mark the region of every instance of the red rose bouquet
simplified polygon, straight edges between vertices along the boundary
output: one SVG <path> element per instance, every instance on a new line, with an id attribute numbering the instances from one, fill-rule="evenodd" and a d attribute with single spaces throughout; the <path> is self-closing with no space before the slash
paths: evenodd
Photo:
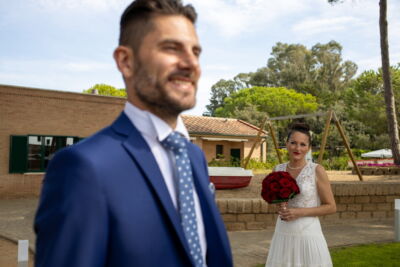
<path id="1" fill-rule="evenodd" d="M 296 195 L 300 193 L 300 190 L 297 184 L 295 179 L 289 174 L 291 173 L 280 171 L 270 173 L 270 174 L 265 177 L 262 183 L 262 190 L 261 195 L 264 200 L 271 204 L 274 203 L 286 202 L 292 198 Z"/>

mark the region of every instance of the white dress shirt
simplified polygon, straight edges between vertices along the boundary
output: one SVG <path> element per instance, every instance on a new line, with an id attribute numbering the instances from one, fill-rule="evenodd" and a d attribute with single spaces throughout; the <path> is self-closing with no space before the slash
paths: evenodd
<path id="1" fill-rule="evenodd" d="M 125 113 L 129 119 L 144 138 L 151 150 L 159 167 L 165 183 L 172 201 L 176 209 L 178 209 L 177 196 L 176 188 L 177 188 L 176 178 L 174 176 L 174 159 L 170 151 L 166 150 L 160 142 L 164 140 L 168 135 L 174 131 L 178 132 L 189 139 L 189 134 L 180 116 L 177 119 L 177 124 L 175 129 L 173 129 L 164 121 L 155 115 L 147 111 L 139 109 L 129 102 L 126 102 L 124 110 Z M 197 192 L 194 187 L 194 202 L 197 219 L 198 231 L 204 262 L 206 262 L 205 258 L 207 245 L 206 243 L 205 232 L 202 214 Z"/>

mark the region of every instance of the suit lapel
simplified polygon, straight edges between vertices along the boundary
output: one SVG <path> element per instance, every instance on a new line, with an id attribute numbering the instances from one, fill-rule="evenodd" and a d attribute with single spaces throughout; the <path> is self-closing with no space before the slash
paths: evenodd
<path id="1" fill-rule="evenodd" d="M 149 182 L 154 191 L 173 226 L 188 256 L 191 254 L 185 238 L 178 213 L 174 206 L 158 165 L 147 143 L 137 129 L 131 123 L 124 113 L 122 113 L 112 126 L 116 131 L 127 136 L 126 140 L 122 144 L 135 161 L 144 174 L 144 176 Z"/>

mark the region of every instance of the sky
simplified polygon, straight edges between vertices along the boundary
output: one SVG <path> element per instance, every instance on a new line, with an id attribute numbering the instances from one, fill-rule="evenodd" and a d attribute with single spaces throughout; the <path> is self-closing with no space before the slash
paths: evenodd
<path id="1" fill-rule="evenodd" d="M 380 66 L 379 15 L 379 0 L 347 0 L 341 4 L 331 5 L 324 0 L 185 0 L 196 8 L 198 15 L 197 30 L 203 50 L 201 58 L 202 75 L 199 84 L 196 107 L 184 113 L 194 115 L 201 115 L 206 109 L 210 96 L 211 86 L 221 79 L 230 79 L 239 73 L 255 71 L 259 68 L 266 66 L 272 47 L 278 42 L 293 44 L 302 44 L 309 48 L 318 43 L 326 43 L 332 40 L 339 42 L 343 47 L 342 56 L 344 60 L 351 60 L 358 65 L 358 74 L 365 70 L 377 70 Z M 4 84 L 65 91 L 80 92 L 99 83 L 109 84 L 118 88 L 124 87 L 121 76 L 116 67 L 112 55 L 118 41 L 120 15 L 132 0 L 0 0 L 0 84 Z M 390 61 L 393 66 L 400 62 L 400 0 L 388 0 L 388 14 Z"/>

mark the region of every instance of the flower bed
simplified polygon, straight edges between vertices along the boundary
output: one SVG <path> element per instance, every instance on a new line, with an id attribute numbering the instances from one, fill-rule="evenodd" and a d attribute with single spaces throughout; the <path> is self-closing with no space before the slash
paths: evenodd
<path id="1" fill-rule="evenodd" d="M 363 164 L 357 164 L 357 166 L 362 167 L 368 166 L 369 167 L 394 167 L 398 166 L 393 163 L 365 163 Z"/>

